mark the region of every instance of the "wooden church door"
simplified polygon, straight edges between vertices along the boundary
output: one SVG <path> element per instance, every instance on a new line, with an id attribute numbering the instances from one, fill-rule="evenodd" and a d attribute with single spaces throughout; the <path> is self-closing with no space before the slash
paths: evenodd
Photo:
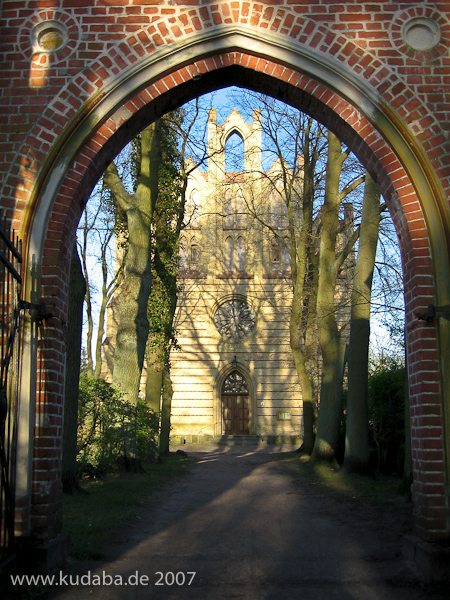
<path id="1" fill-rule="evenodd" d="M 225 380 L 222 389 L 223 427 L 223 435 L 245 435 L 249 434 L 249 395 L 248 386 L 243 376 L 235 370 Z"/>

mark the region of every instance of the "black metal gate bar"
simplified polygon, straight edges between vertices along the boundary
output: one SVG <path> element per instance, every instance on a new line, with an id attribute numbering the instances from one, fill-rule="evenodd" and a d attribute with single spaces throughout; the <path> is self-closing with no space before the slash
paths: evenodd
<path id="1" fill-rule="evenodd" d="M 15 458 L 17 427 L 17 382 L 18 338 L 16 334 L 19 328 L 21 284 L 20 266 L 22 262 L 21 251 L 21 245 L 4 221 L 0 226 L 0 278 L 2 285 L 0 293 L 1 342 L 1 376 L 0 399 L 0 570 L 14 558 L 15 476 Z"/>

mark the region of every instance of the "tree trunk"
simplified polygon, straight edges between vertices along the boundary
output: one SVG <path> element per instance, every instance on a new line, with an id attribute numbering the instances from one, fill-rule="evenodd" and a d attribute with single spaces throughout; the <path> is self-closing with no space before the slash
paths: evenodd
<path id="1" fill-rule="evenodd" d="M 350 339 L 349 343 L 348 366 L 348 386 L 346 432 L 344 466 L 346 470 L 365 473 L 369 467 L 368 423 L 367 410 L 369 339 L 370 335 L 370 311 L 372 284 L 379 230 L 380 214 L 380 194 L 372 179 L 367 174 L 365 187 L 360 234 L 360 240 L 355 272 L 352 295 Z"/>
<path id="2" fill-rule="evenodd" d="M 339 189 L 340 177 L 344 156 L 341 151 L 341 143 L 335 135 L 329 132 L 328 137 L 329 146 L 326 171 L 325 198 L 322 211 L 322 231 L 319 252 L 319 267 L 317 301 L 317 313 L 319 341 L 322 352 L 322 375 L 317 434 L 312 457 L 327 460 L 334 460 L 339 437 L 341 412 L 344 353 L 336 317 L 335 300 L 336 278 L 336 247 L 339 224 L 339 210 L 341 199 Z"/>
<path id="3" fill-rule="evenodd" d="M 97 336 L 95 348 L 95 368 L 93 374 L 94 378 L 99 378 L 101 374 L 102 370 L 102 346 L 103 338 L 105 331 L 105 317 L 106 313 L 107 299 L 103 293 L 103 295 L 99 313 L 99 319 L 97 331 Z"/>
<path id="4" fill-rule="evenodd" d="M 72 493 L 81 489 L 78 483 L 76 463 L 77 449 L 78 392 L 79 388 L 81 344 L 83 312 L 83 303 L 86 291 L 86 286 L 77 250 L 76 242 L 74 245 L 71 258 L 69 281 L 67 324 L 65 339 L 66 345 L 65 390 L 63 426 L 62 471 L 62 484 L 64 493 Z"/>
<path id="5" fill-rule="evenodd" d="M 311 341 L 311 334 L 315 324 L 315 301 L 316 295 L 312 243 L 313 210 L 314 200 L 314 160 L 311 156 L 310 149 L 310 133 L 311 119 L 305 131 L 305 140 L 303 146 L 303 178 L 302 201 L 302 223 L 299 231 L 291 201 L 288 205 L 289 222 L 291 245 L 291 277 L 294 291 L 290 318 L 290 345 L 302 393 L 303 415 L 303 446 L 307 454 L 311 454 L 314 446 L 315 406 L 314 397 L 314 391 L 310 374 L 307 367 L 308 362 L 311 358 L 311 352 L 316 355 L 316 344 Z M 310 289 L 306 289 L 307 279 L 310 284 Z M 311 273 L 313 277 L 307 277 Z"/>
<path id="6" fill-rule="evenodd" d="M 306 354 L 300 343 L 300 335 L 303 304 L 302 304 L 304 273 L 303 269 L 297 267 L 296 274 L 298 278 L 298 282 L 294 285 L 294 293 L 291 310 L 290 321 L 290 344 L 302 393 L 303 415 L 303 422 L 304 426 L 303 439 L 304 449 L 308 454 L 312 454 L 314 443 L 314 404 L 313 389 L 310 377 L 307 370 L 306 359 Z"/>
<path id="7" fill-rule="evenodd" d="M 160 123 L 156 122 L 142 132 L 141 137 L 142 160 L 138 186 L 135 194 L 131 195 L 127 193 L 118 175 L 114 164 L 110 165 L 105 173 L 105 182 L 110 188 L 117 202 L 126 213 L 128 229 L 128 249 L 125 264 L 125 272 L 120 294 L 119 321 L 114 359 L 113 383 L 129 401 L 136 404 L 138 397 L 140 380 L 149 328 L 147 313 L 148 300 L 151 289 L 151 225 L 158 189 L 158 173 L 161 156 L 160 151 Z"/>
<path id="8" fill-rule="evenodd" d="M 313 458 L 330 461 L 334 460 L 339 438 L 342 409 L 342 390 L 345 348 L 340 337 L 332 334 L 324 345 L 325 351 L 322 347 L 323 366 L 317 432 L 313 454 Z"/>
<path id="9" fill-rule="evenodd" d="M 148 407 L 154 411 L 159 417 L 161 409 L 161 394 L 163 382 L 163 376 L 165 368 L 164 363 L 159 357 L 158 350 L 154 351 L 156 352 L 149 353 L 147 360 L 147 375 L 146 382 L 145 401 Z"/>
<path id="10" fill-rule="evenodd" d="M 305 452 L 310 455 L 312 454 L 314 446 L 314 431 L 315 417 L 313 389 L 310 378 L 308 374 L 304 357 L 298 350 L 292 349 L 294 360 L 299 381 L 302 392 L 303 416 L 303 423 L 304 427 L 303 438 L 303 444 Z"/>
<path id="11" fill-rule="evenodd" d="M 173 393 L 173 389 L 169 369 L 167 368 L 164 372 L 163 378 L 162 397 L 161 423 L 160 428 L 160 454 L 167 454 L 169 451 L 171 411 L 171 405 Z"/>
<path id="12" fill-rule="evenodd" d="M 121 289 L 119 313 L 119 324 L 117 332 L 114 360 L 113 384 L 120 389 L 126 398 L 133 403 L 137 402 L 140 381 L 149 327 L 147 315 L 147 302 L 151 290 L 150 213 L 144 215 L 137 213 L 129 217 L 129 233 L 130 239 L 124 281 Z"/>

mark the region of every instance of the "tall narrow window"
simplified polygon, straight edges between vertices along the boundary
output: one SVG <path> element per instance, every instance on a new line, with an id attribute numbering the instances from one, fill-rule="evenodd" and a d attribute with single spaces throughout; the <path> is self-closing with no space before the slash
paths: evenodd
<path id="1" fill-rule="evenodd" d="M 290 255 L 291 243 L 289 239 L 290 238 L 284 238 L 284 242 L 282 245 L 282 262 L 283 266 L 282 267 L 284 271 L 290 271 L 291 269 L 291 253 Z"/>
<path id="2" fill-rule="evenodd" d="M 198 270 L 199 254 L 199 247 L 196 238 L 192 238 L 191 242 L 190 251 L 190 266 L 191 270 Z"/>
<path id="3" fill-rule="evenodd" d="M 225 169 L 227 173 L 240 173 L 244 171 L 244 143 L 242 137 L 238 133 L 234 132 L 227 139 L 225 147 Z"/>
<path id="4" fill-rule="evenodd" d="M 271 249 L 271 266 L 273 271 L 279 271 L 280 269 L 280 245 L 278 240 L 274 239 L 272 240 Z"/>
<path id="5" fill-rule="evenodd" d="M 237 192 L 235 200 L 235 211 L 236 213 L 235 224 L 237 228 L 246 228 L 246 205 L 243 193 L 240 188 Z"/>
<path id="6" fill-rule="evenodd" d="M 225 194 L 224 203 L 224 229 L 246 229 L 247 211 L 247 207 L 242 189 L 238 189 L 234 196 L 232 188 L 228 188 Z"/>
<path id="7" fill-rule="evenodd" d="M 227 189 L 225 194 L 224 209 L 225 214 L 224 225 L 225 228 L 234 228 L 234 202 L 233 193 L 231 188 Z"/>
<path id="8" fill-rule="evenodd" d="M 225 254 L 224 259 L 225 267 L 225 271 L 231 271 L 233 270 L 233 266 L 234 244 L 233 240 L 231 237 L 227 237 L 225 241 Z"/>
<path id="9" fill-rule="evenodd" d="M 245 257 L 245 243 L 243 237 L 239 237 L 236 241 L 236 271 L 245 271 L 246 262 Z"/>

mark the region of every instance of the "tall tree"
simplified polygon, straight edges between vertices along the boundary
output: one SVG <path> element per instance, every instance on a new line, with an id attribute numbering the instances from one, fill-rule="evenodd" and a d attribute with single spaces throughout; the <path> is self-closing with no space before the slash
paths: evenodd
<path id="1" fill-rule="evenodd" d="M 304 447 L 309 454 L 313 450 L 316 405 L 324 399 L 325 407 L 319 415 L 320 436 L 314 448 L 315 456 L 325 457 L 334 455 L 339 433 L 344 356 L 344 345 L 341 335 L 343 309 L 340 305 L 342 292 L 338 290 L 337 279 L 347 268 L 347 260 L 358 238 L 359 231 L 347 217 L 341 218 L 343 204 L 349 202 L 364 179 L 362 167 L 352 158 L 349 149 L 343 150 L 337 137 L 324 131 L 314 120 L 284 105 L 262 95 L 249 92 L 244 94 L 244 106 L 262 106 L 262 127 L 269 149 L 264 149 L 266 155 L 270 152 L 275 159 L 274 167 L 261 173 L 264 180 L 262 196 L 247 195 L 251 200 L 248 204 L 249 213 L 269 229 L 278 246 L 290 252 L 290 272 L 293 294 L 290 318 L 290 343 L 302 392 L 304 424 Z M 272 197 L 283 206 L 282 223 L 276 222 L 260 208 Z M 322 368 L 323 375 L 319 395 L 315 379 Z M 318 345 L 320 341 L 321 359 L 318 358 Z M 239 101 L 242 95 L 234 96 Z M 351 276 L 347 269 L 346 278 Z"/>
<path id="2" fill-rule="evenodd" d="M 165 454 L 169 452 L 170 431 L 171 415 L 171 407 L 173 392 L 172 382 L 170 376 L 169 368 L 164 371 L 162 393 L 163 400 L 162 405 L 160 425 L 160 446 L 159 448 L 160 454 Z"/>
<path id="3" fill-rule="evenodd" d="M 159 119 L 141 132 L 141 152 L 140 171 L 137 182 L 136 190 L 132 195 L 128 192 L 120 178 L 114 163 L 110 164 L 104 175 L 104 181 L 111 190 L 115 200 L 126 215 L 128 234 L 128 244 L 125 262 L 124 278 L 121 289 L 120 313 L 116 341 L 113 377 L 113 384 L 118 387 L 129 401 L 137 403 L 139 387 L 149 329 L 147 306 L 152 284 L 151 267 L 151 226 L 158 190 L 158 177 L 161 158 L 160 144 L 161 136 L 161 123 Z"/>
<path id="4" fill-rule="evenodd" d="M 317 405 L 310 364 L 317 359 L 316 326 L 317 265 L 313 230 L 316 187 L 315 183 L 317 162 L 323 134 L 319 128 L 312 134 L 313 122 L 310 118 L 303 130 L 304 134 L 301 146 L 302 154 L 302 174 L 301 213 L 300 223 L 296 227 L 295 220 L 299 216 L 288 206 L 290 240 L 291 276 L 293 287 L 293 297 L 290 318 L 290 344 L 302 392 L 304 431 L 304 449 L 309 454 L 313 452 L 314 442 L 315 414 Z"/>
<path id="5" fill-rule="evenodd" d="M 347 470 L 365 473 L 368 469 L 369 461 L 368 426 L 367 407 L 370 322 L 372 284 L 376 257 L 376 252 L 379 234 L 380 212 L 380 192 L 371 177 L 366 175 L 358 252 L 353 283 L 351 313 L 350 335 L 348 357 L 348 383 L 345 448 L 344 466 Z M 381 211 L 386 207 L 382 206 Z"/>
<path id="6" fill-rule="evenodd" d="M 123 222 L 111 197 L 110 191 L 103 182 L 99 182 L 89 200 L 78 226 L 77 244 L 83 272 L 86 283 L 85 308 L 87 320 L 86 349 L 87 367 L 87 376 L 97 378 L 101 375 L 104 357 L 102 347 L 105 331 L 106 311 L 109 304 L 122 280 L 125 254 L 121 252 L 121 259 L 117 257 L 113 259 L 114 254 L 112 246 L 117 234 L 121 234 L 123 227 Z M 97 318 L 95 314 L 95 301 L 98 293 L 100 297 Z M 95 261 L 99 268 L 92 271 L 93 248 L 95 253 Z"/>
<path id="7" fill-rule="evenodd" d="M 208 110 L 198 99 L 181 109 L 169 114 L 163 119 L 162 148 L 162 159 L 159 177 L 159 192 L 154 214 L 154 225 L 152 233 L 154 255 L 153 260 L 153 281 L 152 292 L 149 299 L 149 315 L 150 331 L 147 355 L 146 403 L 161 416 L 160 445 L 160 453 L 166 453 L 169 449 L 171 402 L 173 392 L 170 371 L 170 351 L 178 346 L 174 328 L 174 319 L 178 297 L 178 287 L 177 280 L 179 261 L 179 244 L 181 231 L 194 216 L 186 210 L 187 204 L 186 192 L 190 174 L 211 157 L 203 133 L 198 131 L 200 118 Z"/>
<path id="8" fill-rule="evenodd" d="M 357 228 L 342 249 L 338 251 L 338 236 L 340 225 L 339 213 L 343 200 L 364 181 L 364 176 L 356 176 L 341 189 L 341 176 L 344 163 L 350 153 L 349 148 L 343 151 L 341 141 L 329 130 L 328 135 L 328 150 L 326 170 L 325 195 L 321 215 L 321 230 L 318 267 L 317 312 L 318 333 L 322 359 L 322 368 L 319 411 L 316 437 L 313 454 L 314 458 L 329 460 L 334 458 L 338 443 L 341 417 L 345 346 L 342 339 L 336 308 L 336 283 L 339 272 L 358 238 L 359 232 Z"/>
<path id="9" fill-rule="evenodd" d="M 152 234 L 153 260 L 152 270 L 153 278 L 152 291 L 149 298 L 148 311 L 150 330 L 147 352 L 146 404 L 161 416 L 161 440 L 167 438 L 167 446 L 169 439 L 171 402 L 172 391 L 170 377 L 170 351 L 177 344 L 173 324 L 177 301 L 178 242 L 184 213 L 185 199 L 181 154 L 179 146 L 179 132 L 185 113 L 180 110 L 165 116 L 163 120 L 161 142 L 162 161 L 160 165 L 158 197 L 154 212 Z"/>

